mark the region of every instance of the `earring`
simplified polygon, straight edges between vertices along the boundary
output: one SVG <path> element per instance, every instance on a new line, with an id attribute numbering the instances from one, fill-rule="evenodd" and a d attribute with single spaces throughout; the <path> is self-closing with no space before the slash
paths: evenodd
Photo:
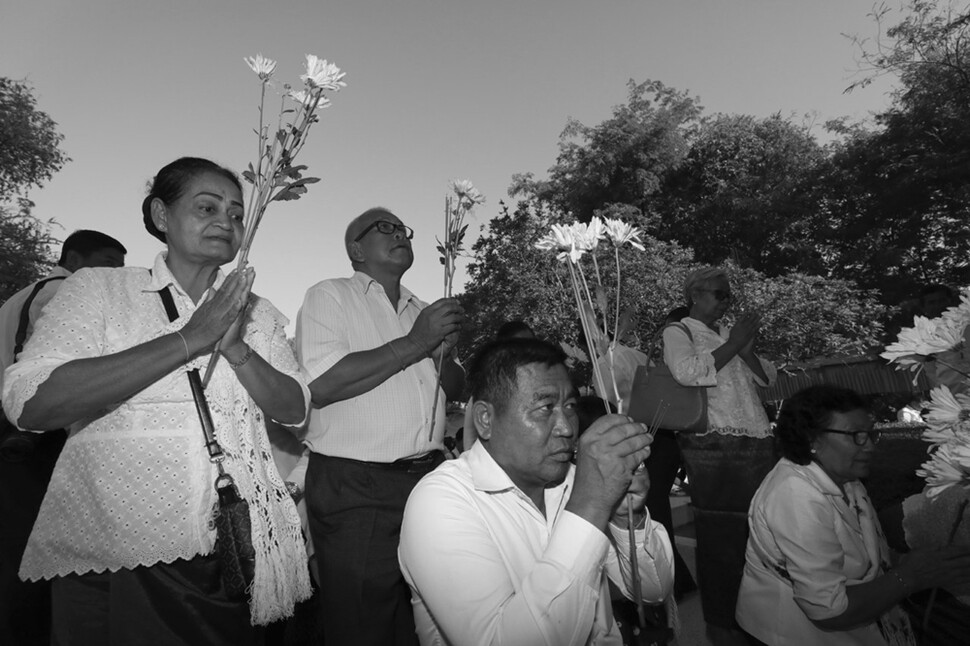
<path id="1" fill-rule="evenodd" d="M 815 449 L 814 447 L 810 449 L 810 453 L 813 455 L 815 455 L 817 452 L 816 447 Z"/>

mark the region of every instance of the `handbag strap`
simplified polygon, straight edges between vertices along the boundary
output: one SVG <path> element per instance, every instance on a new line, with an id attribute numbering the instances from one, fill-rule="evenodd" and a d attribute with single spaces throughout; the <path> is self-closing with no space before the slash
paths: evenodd
<path id="1" fill-rule="evenodd" d="M 222 466 L 225 456 L 215 436 L 214 427 L 210 411 L 201 381 L 198 369 L 193 369 L 186 372 L 205 439 L 205 444 L 211 462 L 217 465 L 221 477 L 230 477 L 224 471 Z M 178 318 L 179 314 L 168 286 L 159 292 L 162 301 L 170 321 L 174 321 Z"/>
<path id="2" fill-rule="evenodd" d="M 688 326 L 681 322 L 673 322 L 666 327 L 676 327 L 682 329 L 686 334 L 689 340 L 693 343 L 693 339 L 692 334 Z"/>
<path id="3" fill-rule="evenodd" d="M 15 335 L 15 345 L 13 353 L 13 362 L 15 363 L 22 350 L 27 337 L 27 329 L 29 322 L 30 307 L 38 294 L 43 287 L 51 281 L 64 280 L 66 276 L 53 276 L 37 281 L 34 285 L 32 290 L 22 306 L 19 318 L 19 323 Z"/>

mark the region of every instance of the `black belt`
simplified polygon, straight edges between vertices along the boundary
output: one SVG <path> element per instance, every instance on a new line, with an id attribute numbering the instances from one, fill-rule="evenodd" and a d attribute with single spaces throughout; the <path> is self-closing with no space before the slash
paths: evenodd
<path id="1" fill-rule="evenodd" d="M 441 450 L 435 450 L 413 458 L 400 459 L 390 463 L 384 462 L 371 462 L 331 456 L 324 456 L 328 459 L 335 460 L 341 460 L 371 468 L 385 470 L 401 471 L 411 473 L 418 473 L 429 472 L 434 469 L 437 465 L 444 461 L 444 456 Z"/>

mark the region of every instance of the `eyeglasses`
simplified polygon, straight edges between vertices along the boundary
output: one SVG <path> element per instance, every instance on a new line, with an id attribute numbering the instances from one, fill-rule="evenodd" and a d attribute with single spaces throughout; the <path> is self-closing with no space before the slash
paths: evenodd
<path id="1" fill-rule="evenodd" d="M 408 240 L 413 239 L 414 231 L 408 226 L 383 220 L 377 220 L 366 227 L 354 240 L 354 242 L 360 241 L 370 230 L 376 228 L 377 231 L 385 235 L 394 235 L 398 230 L 402 231 Z"/>
<path id="2" fill-rule="evenodd" d="M 881 431 L 875 430 L 861 431 L 857 431 L 830 429 L 822 429 L 821 432 L 828 433 L 832 433 L 846 435 L 851 435 L 856 446 L 864 446 L 867 440 L 871 441 L 873 445 L 877 444 L 881 438 Z"/>
<path id="3" fill-rule="evenodd" d="M 713 289 L 703 288 L 699 288 L 698 291 L 702 291 L 711 293 L 717 301 L 721 301 L 728 300 L 732 298 L 732 294 L 730 290 Z"/>

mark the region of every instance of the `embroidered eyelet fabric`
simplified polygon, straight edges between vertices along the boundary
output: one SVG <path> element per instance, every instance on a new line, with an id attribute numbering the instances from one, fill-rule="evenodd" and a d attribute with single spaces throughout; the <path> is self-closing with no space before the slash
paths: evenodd
<path id="1" fill-rule="evenodd" d="M 667 327 L 663 333 L 664 359 L 675 379 L 683 385 L 706 386 L 708 398 L 708 431 L 735 436 L 746 436 L 758 438 L 770 437 L 772 433 L 769 422 L 756 389 L 757 377 L 744 361 L 736 355 L 719 371 L 715 370 L 713 352 L 727 340 L 731 328 L 720 328 L 720 334 L 698 320 L 689 317 L 680 321 L 691 330 L 693 344 L 682 330 L 674 326 Z M 769 381 L 763 385 L 769 385 L 775 381 L 777 371 L 771 363 L 759 358 L 762 367 Z"/>
<path id="2" fill-rule="evenodd" d="M 216 467 L 210 463 L 185 371 L 196 368 L 204 373 L 210 355 L 203 355 L 92 419 L 79 421 L 69 429 L 69 438 L 55 469 L 21 564 L 20 576 L 32 581 L 75 573 L 114 571 L 211 553 L 216 537 L 214 522 Z M 115 353 L 181 329 L 197 307 L 175 283 L 164 262 L 164 252 L 156 259 L 153 274 L 142 268 L 83 269 L 68 279 L 45 310 L 18 363 L 11 367 L 4 384 L 4 404 L 13 419 L 19 418 L 24 405 L 57 367 L 72 360 Z M 226 362 L 221 359 L 206 390 L 218 440 L 226 454 L 225 467 L 250 506 L 257 559 L 251 602 L 253 623 L 264 624 L 292 613 L 293 605 L 311 594 L 299 514 L 274 464 L 262 414 Z M 299 383 L 308 407 L 310 395 L 284 333 L 286 318 L 267 301 L 253 295 L 244 340 L 270 364 Z M 169 284 L 181 318 L 169 323 L 157 290 Z M 224 280 L 220 271 L 215 288 Z"/>

